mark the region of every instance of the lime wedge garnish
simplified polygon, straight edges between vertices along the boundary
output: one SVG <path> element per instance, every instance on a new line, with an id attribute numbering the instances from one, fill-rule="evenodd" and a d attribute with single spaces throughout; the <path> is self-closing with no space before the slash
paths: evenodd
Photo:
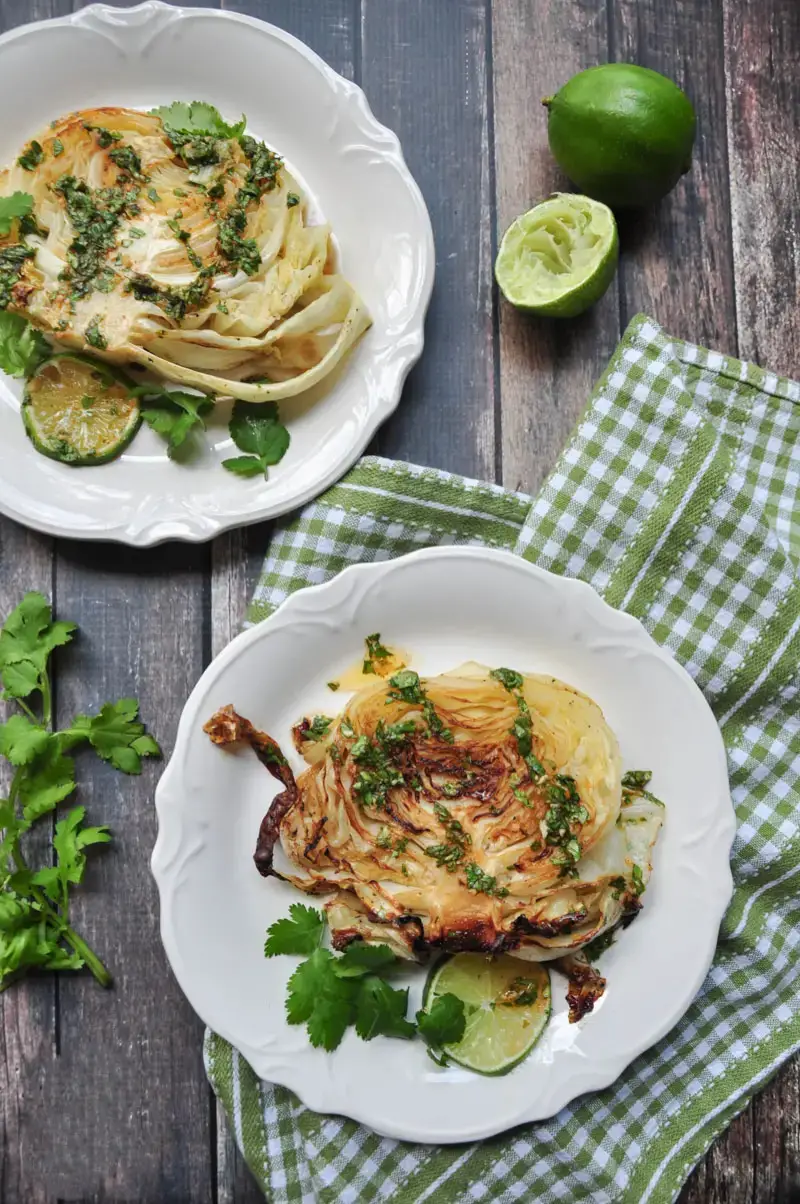
<path id="1" fill-rule="evenodd" d="M 77 355 L 56 355 L 41 365 L 27 383 L 22 408 L 22 414 L 26 430 L 38 451 L 51 458 L 76 466 L 101 464 L 119 455 L 137 432 L 141 419 L 138 401 L 130 393 L 130 386 L 122 376 L 105 365 Z"/>
<path id="2" fill-rule="evenodd" d="M 542 316 L 571 317 L 584 312 L 604 294 L 614 276 L 618 257 L 618 235 L 614 215 L 606 205 L 581 195 L 558 193 L 518 218 L 507 230 L 502 240 L 495 267 L 496 278 L 503 295 L 515 306 Z"/>
<path id="3" fill-rule="evenodd" d="M 503 1075 L 527 1056 L 540 1037 L 550 1017 L 551 997 L 549 974 L 543 965 L 504 955 L 489 958 L 482 954 L 460 953 L 434 966 L 427 981 L 423 1007 L 428 1011 L 438 996 L 451 992 L 465 1003 L 466 1030 L 460 1042 L 443 1047 L 450 1060 L 484 1075 Z"/>

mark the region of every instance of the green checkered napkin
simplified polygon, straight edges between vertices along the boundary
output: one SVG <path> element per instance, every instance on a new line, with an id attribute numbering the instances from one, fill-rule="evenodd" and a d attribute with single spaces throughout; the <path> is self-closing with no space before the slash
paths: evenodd
<path id="1" fill-rule="evenodd" d="M 798 703 L 800 647 L 800 386 L 744 363 L 668 338 L 649 318 L 633 321 L 567 447 L 537 500 L 427 469 L 369 458 L 275 534 L 252 608 L 252 621 L 265 617 L 294 590 L 325 580 L 349 564 L 393 557 L 429 545 L 465 543 L 506 547 L 550 570 L 586 580 L 613 605 L 637 615 L 657 641 L 670 649 L 703 689 L 723 730 L 739 826 L 732 859 L 736 892 L 724 922 L 715 961 L 700 994 L 676 1028 L 605 1091 L 579 1099 L 552 1119 L 473 1145 L 437 1148 L 385 1140 L 351 1121 L 310 1113 L 288 1090 L 258 1081 L 244 1060 L 220 1038 L 208 1032 L 205 1049 L 208 1074 L 229 1115 L 236 1140 L 267 1197 L 276 1202 L 445 1202 L 670 1201 L 714 1138 L 800 1043 L 797 945 L 800 940 L 800 707 Z"/>

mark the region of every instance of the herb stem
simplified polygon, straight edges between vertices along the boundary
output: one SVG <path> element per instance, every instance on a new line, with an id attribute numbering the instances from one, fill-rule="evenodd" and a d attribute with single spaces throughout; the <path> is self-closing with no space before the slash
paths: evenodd
<path id="1" fill-rule="evenodd" d="M 30 721 L 38 726 L 40 721 L 32 710 L 22 698 L 15 698 L 16 702 L 30 720 Z"/>
<path id="2" fill-rule="evenodd" d="M 42 724 L 45 728 L 50 729 L 52 722 L 52 697 L 48 673 L 44 672 L 41 677 L 40 682 L 40 690 L 42 698 L 42 707 L 43 711 Z"/>

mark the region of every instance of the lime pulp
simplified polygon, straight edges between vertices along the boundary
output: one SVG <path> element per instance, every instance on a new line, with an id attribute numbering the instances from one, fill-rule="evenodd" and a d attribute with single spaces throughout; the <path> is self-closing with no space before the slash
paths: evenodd
<path id="1" fill-rule="evenodd" d="M 26 430 L 38 451 L 52 459 L 78 466 L 101 464 L 119 455 L 137 432 L 141 419 L 138 401 L 130 394 L 130 385 L 122 375 L 97 362 L 79 355 L 55 355 L 41 365 L 27 383 L 22 408 L 22 414 Z"/>
<path id="2" fill-rule="evenodd" d="M 464 1035 L 458 1043 L 445 1046 L 444 1051 L 450 1060 L 479 1073 L 493 1076 L 506 1074 L 528 1055 L 539 1039 L 549 1019 L 551 1010 L 551 991 L 548 971 L 542 964 L 524 961 L 505 954 L 490 958 L 482 954 L 460 953 L 439 963 L 431 970 L 425 989 L 424 1008 L 429 1011 L 437 997 L 451 992 L 465 1004 L 466 1026 Z"/>
<path id="3" fill-rule="evenodd" d="M 495 268 L 497 282 L 506 299 L 516 307 L 542 316 L 571 317 L 584 312 L 605 293 L 615 273 L 618 257 L 618 238 L 615 218 L 608 207 L 585 196 L 557 193 L 516 219 L 502 238 Z"/>

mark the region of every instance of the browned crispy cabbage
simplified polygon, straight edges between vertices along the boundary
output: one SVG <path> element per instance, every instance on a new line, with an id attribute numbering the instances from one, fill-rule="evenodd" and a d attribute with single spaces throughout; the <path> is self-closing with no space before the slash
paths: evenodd
<path id="1" fill-rule="evenodd" d="M 308 723 L 298 728 L 309 765 L 296 780 L 296 794 L 288 803 L 285 791 L 273 804 L 263 822 L 255 857 L 260 872 L 278 876 L 307 892 L 329 896 L 325 906 L 336 947 L 357 939 L 388 943 L 401 957 L 421 959 L 430 949 L 510 952 L 536 961 L 562 958 L 636 913 L 650 870 L 650 854 L 662 821 L 662 806 L 643 797 L 622 796 L 618 742 L 593 700 L 553 677 L 525 675 L 518 690 L 510 690 L 485 667 L 471 664 L 403 691 L 392 684 L 417 675 L 378 680 L 357 693 L 320 739 L 308 739 Z M 219 713 L 206 729 L 219 744 L 243 738 L 256 746 L 250 726 L 230 709 Z M 527 712 L 532 738 L 528 753 L 517 722 Z"/>

